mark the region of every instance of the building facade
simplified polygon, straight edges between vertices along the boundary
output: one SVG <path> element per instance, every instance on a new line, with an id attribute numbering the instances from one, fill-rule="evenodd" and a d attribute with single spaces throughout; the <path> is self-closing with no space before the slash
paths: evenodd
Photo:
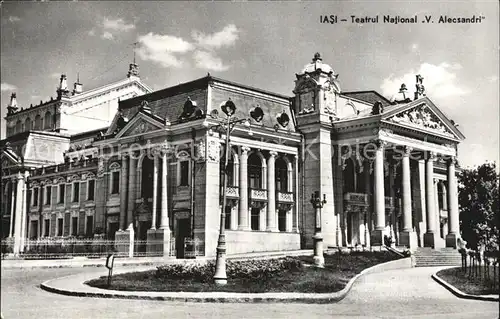
<path id="1" fill-rule="evenodd" d="M 178 256 L 182 257 L 186 238 L 201 243 L 201 255 L 215 256 L 221 211 L 225 214 L 227 252 L 231 254 L 255 251 L 291 250 L 312 247 L 315 227 L 320 225 L 326 246 L 367 246 L 388 243 L 410 247 L 455 247 L 459 235 L 456 171 L 457 146 L 464 137 L 454 125 L 425 94 L 422 77 L 417 76 L 415 94 L 408 94 L 405 85 L 390 101 L 374 91 L 341 92 L 337 74 L 317 54 L 296 77 L 292 96 L 286 96 L 208 76 L 172 87 L 119 101 L 118 110 L 107 129 L 76 133 L 62 142 L 53 142 L 61 148 L 59 152 L 49 152 L 55 159 L 46 165 L 32 166 L 11 146 L 16 134 L 3 141 L 2 162 L 2 193 L 6 201 L 2 213 L 11 237 L 18 238 L 18 250 L 23 251 L 22 238 L 85 236 L 104 236 L 118 243 L 132 239 L 153 245 L 136 245 L 138 252 L 156 249 L 168 255 L 173 240 Z M 221 123 L 227 120 L 224 109 L 235 107 L 234 118 L 249 121 L 234 126 L 229 139 L 230 155 L 225 166 L 226 131 L 220 129 Z M 324 194 L 326 201 L 318 221 L 308 197 L 316 191 Z M 62 138 L 56 133 L 43 133 L 52 141 Z M 228 187 L 222 187 L 225 174 Z M 225 208 L 222 198 L 227 197 Z"/>

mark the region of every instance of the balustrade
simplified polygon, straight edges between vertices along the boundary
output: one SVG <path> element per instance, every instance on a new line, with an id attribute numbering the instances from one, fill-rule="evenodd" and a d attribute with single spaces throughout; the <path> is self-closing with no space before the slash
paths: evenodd
<path id="1" fill-rule="evenodd" d="M 294 194 L 291 192 L 282 192 L 278 191 L 277 194 L 276 198 L 278 203 L 294 203 Z"/>
<path id="2" fill-rule="evenodd" d="M 250 188 L 249 191 L 249 198 L 250 200 L 263 201 L 267 201 L 268 197 L 267 194 L 267 190 L 265 189 Z"/>
<path id="3" fill-rule="evenodd" d="M 353 193 L 349 192 L 351 193 L 345 193 L 344 196 L 344 201 L 345 201 L 347 205 L 355 205 L 368 206 L 369 204 L 369 199 L 367 194 L 361 193 Z"/>

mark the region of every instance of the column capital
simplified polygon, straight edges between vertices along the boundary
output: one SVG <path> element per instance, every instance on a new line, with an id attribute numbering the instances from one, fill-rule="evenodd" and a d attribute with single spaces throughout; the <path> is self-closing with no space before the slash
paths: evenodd
<path id="1" fill-rule="evenodd" d="M 276 157 L 278 154 L 278 152 L 274 151 L 270 151 L 269 154 L 271 157 Z"/>
<path id="2" fill-rule="evenodd" d="M 386 147 L 388 143 L 387 142 L 387 141 L 379 139 L 375 140 L 374 142 L 377 147 L 377 149 L 382 149 Z"/>
<path id="3" fill-rule="evenodd" d="M 434 152 L 429 152 L 428 154 L 427 161 L 435 161 L 437 158 L 437 154 Z"/>
<path id="4" fill-rule="evenodd" d="M 452 157 L 449 157 L 445 160 L 447 165 L 450 166 L 457 166 L 458 162 L 457 158 L 454 156 L 450 156 Z"/>
<path id="5" fill-rule="evenodd" d="M 245 146 L 241 146 L 241 154 L 243 155 L 247 155 L 248 153 L 251 149 L 250 147 Z"/>
<path id="6" fill-rule="evenodd" d="M 402 151 L 403 149 L 403 156 L 407 156 L 406 157 L 410 156 L 411 152 L 413 151 L 413 147 L 407 146 L 403 146 Z"/>

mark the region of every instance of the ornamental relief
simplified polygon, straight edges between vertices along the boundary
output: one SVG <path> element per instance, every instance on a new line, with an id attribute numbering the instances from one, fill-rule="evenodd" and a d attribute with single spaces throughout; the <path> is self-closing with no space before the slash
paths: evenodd
<path id="1" fill-rule="evenodd" d="M 218 140 L 217 140 L 212 139 L 208 141 L 207 146 L 207 160 L 213 162 L 219 162 L 220 158 L 220 144 Z"/>
<path id="2" fill-rule="evenodd" d="M 143 120 L 139 121 L 138 122 L 138 123 L 125 134 L 123 134 L 128 136 L 132 135 L 136 135 L 141 134 L 158 129 L 158 127 L 150 123 Z"/>
<path id="3" fill-rule="evenodd" d="M 406 111 L 396 115 L 389 119 L 391 121 L 397 123 L 409 125 L 417 128 L 421 128 L 438 132 L 445 135 L 452 136 L 454 135 L 444 126 L 439 118 L 425 105 L 420 106 Z"/>

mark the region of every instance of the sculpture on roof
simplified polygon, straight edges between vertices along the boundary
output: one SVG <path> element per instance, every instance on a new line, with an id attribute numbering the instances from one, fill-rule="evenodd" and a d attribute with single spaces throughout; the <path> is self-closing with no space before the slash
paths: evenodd
<path id="1" fill-rule="evenodd" d="M 403 83 L 402 83 L 398 93 L 393 96 L 392 100 L 393 104 L 405 104 L 411 102 L 411 100 L 408 93 L 407 92 L 407 88 L 405 84 Z"/>
<path id="2" fill-rule="evenodd" d="M 383 105 L 380 101 L 376 101 L 372 107 L 372 110 L 371 114 L 374 115 L 382 114 L 384 110 Z"/>
<path id="3" fill-rule="evenodd" d="M 425 88 L 423 84 L 423 78 L 420 74 L 416 75 L 416 85 L 415 100 L 423 96 L 425 96 Z"/>

